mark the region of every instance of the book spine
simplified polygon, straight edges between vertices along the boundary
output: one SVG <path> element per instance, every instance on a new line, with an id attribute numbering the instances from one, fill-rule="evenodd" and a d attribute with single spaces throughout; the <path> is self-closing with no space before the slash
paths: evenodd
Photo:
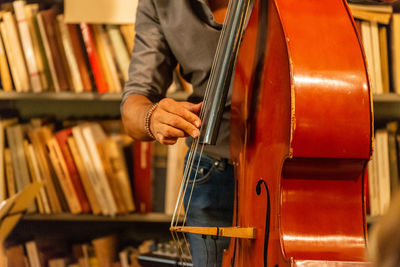
<path id="1" fill-rule="evenodd" d="M 114 25 L 107 25 L 107 31 L 111 41 L 112 47 L 113 48 L 116 59 L 116 61 L 121 72 L 124 80 L 125 82 L 128 81 L 129 77 L 128 72 L 129 74 L 129 69 L 130 59 L 129 55 L 119 30 L 118 26 Z"/>
<path id="2" fill-rule="evenodd" d="M 32 161 L 33 171 L 36 175 L 37 181 L 40 182 L 44 182 L 44 180 L 40 172 L 37 159 L 35 153 L 33 146 L 33 145 L 30 144 L 28 150 L 29 148 L 29 153 Z M 49 214 L 51 213 L 51 210 L 45 187 L 41 187 L 39 193 L 40 191 L 40 196 L 43 204 L 44 212 L 44 213 Z"/>
<path id="3" fill-rule="evenodd" d="M 31 37 L 33 49 L 34 54 L 41 84 L 42 88 L 42 91 L 46 91 L 49 87 L 49 83 L 46 76 L 45 71 L 45 65 L 40 46 L 38 38 L 39 38 L 39 36 L 35 29 L 35 21 L 33 13 L 35 9 L 35 12 L 38 8 L 38 4 L 31 4 L 27 5 L 24 5 L 24 11 L 28 26 L 29 32 Z"/>
<path id="4" fill-rule="evenodd" d="M 44 52 L 45 52 L 49 67 L 49 71 L 51 75 L 51 78 L 55 92 L 60 92 L 61 88 L 58 79 L 51 51 L 44 25 L 43 19 L 41 14 L 39 13 L 37 16 L 37 21 L 40 34 L 43 44 Z"/>
<path id="5" fill-rule="evenodd" d="M 5 24 L 6 31 L 6 35 L 8 39 L 11 53 L 10 56 L 14 57 L 15 59 L 16 68 L 18 73 L 18 77 L 19 81 L 16 81 L 16 77 L 14 77 L 14 83 L 18 83 L 20 86 L 20 92 L 28 92 L 30 89 L 30 85 L 29 76 L 27 71 L 25 62 L 21 46 L 18 35 L 18 31 L 15 23 L 14 18 L 10 11 L 3 14 L 3 20 Z"/>
<path id="6" fill-rule="evenodd" d="M 17 65 L 17 61 L 16 57 L 13 56 L 13 51 L 12 47 L 11 42 L 8 35 L 6 26 L 4 22 L 0 22 L 0 27 L 1 35 L 3 39 L 5 50 L 9 64 L 10 69 L 16 92 L 23 92 L 23 88 L 22 79 L 20 79 L 20 74 L 19 76 Z"/>
<path id="7" fill-rule="evenodd" d="M 66 25 L 64 21 L 64 16 L 62 15 L 58 15 L 57 18 L 58 25 L 61 33 L 61 36 L 68 64 L 71 71 L 72 81 L 75 92 L 79 93 L 83 92 L 83 86 L 78 66 L 72 47 L 69 34 Z"/>
<path id="8" fill-rule="evenodd" d="M 94 214 L 100 214 L 102 211 L 93 186 L 92 185 L 88 174 L 87 171 L 84 166 L 83 161 L 78 150 L 74 137 L 70 137 L 69 136 L 67 142 L 78 171 L 87 196 L 91 207 Z"/>
<path id="9" fill-rule="evenodd" d="M 96 29 L 97 37 L 97 42 L 100 44 L 96 46 L 99 48 L 99 54 L 102 50 L 104 65 L 106 66 L 102 68 L 108 67 L 109 91 L 112 92 L 121 92 L 122 89 L 117 70 L 116 65 L 116 60 L 114 59 L 114 55 L 109 37 L 107 33 L 101 25 L 93 25 L 93 28 Z"/>
<path id="10" fill-rule="evenodd" d="M 92 130 L 91 125 L 82 127 L 82 134 L 84 137 L 87 144 L 87 148 L 91 159 L 94 165 L 94 170 L 98 179 L 102 194 L 108 204 L 110 215 L 115 215 L 118 211 L 116 203 L 111 190 L 110 184 L 109 184 L 103 167 L 102 162 L 97 149 L 97 145 Z"/>
<path id="11" fill-rule="evenodd" d="M 76 214 L 82 212 L 82 210 L 75 190 L 73 186 L 66 167 L 65 163 L 62 159 L 62 154 L 58 145 L 57 141 L 53 138 L 47 142 L 50 157 L 60 183 L 66 198 L 69 208 L 71 212 Z"/>
<path id="12" fill-rule="evenodd" d="M 101 66 L 101 64 L 98 53 L 97 54 L 95 43 L 92 32 L 88 24 L 84 23 L 80 23 L 80 26 L 85 46 L 89 59 L 92 69 L 95 80 L 96 85 L 98 93 L 105 93 L 109 91 Z"/>
<path id="13" fill-rule="evenodd" d="M 6 92 L 9 92 L 13 90 L 12 79 L 11 81 L 10 70 L 7 61 L 6 52 L 3 44 L 3 40 L 0 34 L 0 72 L 2 89 Z"/>
<path id="14" fill-rule="evenodd" d="M 34 92 L 42 92 L 42 87 L 34 53 L 33 48 L 32 42 L 27 22 L 25 15 L 24 6 L 24 1 L 18 0 L 13 2 L 14 9 L 16 18 L 18 25 L 20 37 L 21 43 L 22 41 L 22 46 L 24 53 L 30 78 L 32 88 Z"/>
<path id="15" fill-rule="evenodd" d="M 76 57 L 77 62 L 81 77 L 84 89 L 84 91 L 89 92 L 93 91 L 92 90 L 92 84 L 89 73 L 91 67 L 87 65 L 85 61 L 85 56 L 87 56 L 86 52 L 83 51 L 79 34 L 77 27 L 77 25 L 71 24 L 67 24 L 67 26 L 71 42 L 72 48 Z"/>
<path id="16" fill-rule="evenodd" d="M 76 142 L 79 151 L 84 164 L 87 169 L 87 171 L 91 183 L 102 211 L 103 215 L 110 215 L 111 211 L 109 206 L 106 200 L 105 195 L 102 189 L 99 181 L 93 166 L 92 161 L 89 156 L 89 152 L 87 146 L 86 148 L 85 140 L 82 134 L 81 130 L 79 126 L 72 129 L 73 133 L 73 137 Z"/>

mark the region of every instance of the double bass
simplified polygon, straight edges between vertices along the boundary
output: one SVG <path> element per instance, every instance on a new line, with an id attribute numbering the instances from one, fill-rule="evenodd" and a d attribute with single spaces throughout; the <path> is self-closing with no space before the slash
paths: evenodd
<path id="1" fill-rule="evenodd" d="M 208 86 L 216 91 L 207 95 L 201 116 L 203 123 L 199 140 L 194 146 L 214 143 L 227 89 L 233 83 L 231 110 L 231 155 L 235 168 L 235 202 L 233 227 L 190 227 L 173 223 L 170 228 L 175 233 L 194 233 L 206 235 L 231 237 L 229 249 L 224 252 L 223 266 L 263 267 L 304 266 L 367 266 L 365 253 L 367 232 L 366 223 L 364 179 L 366 175 L 366 167 L 371 155 L 373 133 L 371 97 L 366 61 L 359 35 L 347 4 L 345 0 L 305 1 L 283 0 L 231 0 L 226 21 L 228 33 L 222 33 L 219 47 L 225 48 L 221 55 L 217 54 Z M 181 188 L 186 190 L 185 179 Z"/>

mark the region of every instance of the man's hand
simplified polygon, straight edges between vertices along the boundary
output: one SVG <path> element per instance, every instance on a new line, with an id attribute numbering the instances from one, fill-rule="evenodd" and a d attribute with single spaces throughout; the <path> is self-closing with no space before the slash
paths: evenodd
<path id="1" fill-rule="evenodd" d="M 201 119 L 198 117 L 201 109 L 202 103 L 194 104 L 187 102 L 178 102 L 170 98 L 166 98 L 161 100 L 151 116 L 150 121 L 150 129 L 152 133 L 160 143 L 170 145 L 175 144 L 178 138 L 187 136 L 191 136 L 196 139 L 200 135 L 199 129 L 201 125 Z"/>

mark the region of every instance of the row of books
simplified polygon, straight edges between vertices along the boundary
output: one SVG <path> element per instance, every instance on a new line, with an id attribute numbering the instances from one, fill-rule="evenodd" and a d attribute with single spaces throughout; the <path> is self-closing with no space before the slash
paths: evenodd
<path id="1" fill-rule="evenodd" d="M 371 89 L 373 94 L 381 94 L 390 92 L 400 94 L 400 45 L 400 13 L 396 13 L 391 5 L 372 5 L 350 4 L 350 8 L 355 19 L 362 41 L 366 58 L 369 75 Z"/>
<path id="2" fill-rule="evenodd" d="M 154 212 L 172 214 L 174 210 L 184 166 L 184 157 L 188 149 L 183 138 L 174 145 L 168 146 L 153 142 L 135 142 L 125 134 L 120 120 L 80 121 L 73 121 L 53 122 L 45 118 L 35 119 L 25 123 L 19 123 L 17 118 L 0 120 L 0 201 L 7 199 L 22 191 L 28 185 L 32 182 L 43 182 L 45 186 L 40 191 L 33 206 L 29 211 L 44 214 L 50 214 L 68 212 L 75 214 L 86 213 L 108 215 L 125 214 L 135 211 L 143 213 Z"/>
<path id="3" fill-rule="evenodd" d="M 138 262 L 138 258 L 139 254 L 147 253 L 155 247 L 154 241 L 149 240 L 144 242 L 137 247 L 131 246 L 127 246 L 119 249 L 118 235 L 110 235 L 97 238 L 84 243 L 72 244 L 70 248 L 67 241 L 49 237 L 30 240 L 22 244 L 13 245 L 6 248 L 5 253 L 9 267 L 102 267 L 109 267 L 113 266 L 124 267 L 138 267 L 142 266 Z"/>
<path id="4" fill-rule="evenodd" d="M 368 164 L 368 203 L 369 213 L 371 216 L 384 215 L 390 205 L 391 197 L 398 188 L 399 183 L 400 137 L 398 122 L 390 122 L 383 128 L 378 128 L 375 132 L 374 152 L 372 158 Z"/>
<path id="5" fill-rule="evenodd" d="M 53 132 L 52 124 L 42 125 L 42 120 L 21 124 L 15 119 L 5 119 L 0 121 L 0 191 L 2 199 L 11 197 L 22 190 L 33 181 L 43 182 L 45 185 L 36 198 L 36 204 L 28 211 L 46 214 L 65 212 L 70 212 L 74 214 L 85 213 L 112 215 L 127 213 L 135 210 L 131 185 L 123 149 L 129 138 L 118 133 L 114 134 L 106 134 L 104 128 L 108 122 L 103 120 L 102 124 L 95 122 L 85 122 Z"/>
<path id="6" fill-rule="evenodd" d="M 86 23 L 74 24 L 65 23 L 63 14 L 55 7 L 43 10 L 39 10 L 39 4 L 27 4 L 22 0 L 18 0 L 11 3 L 2 4 L 2 11 L 0 11 L 0 67 L 1 87 L 3 91 L 29 92 L 60 91 L 84 92 L 115 93 L 121 92 L 123 83 L 128 79 L 128 71 L 130 59 L 130 51 L 132 51 L 134 38 L 134 25 L 90 25 Z"/>

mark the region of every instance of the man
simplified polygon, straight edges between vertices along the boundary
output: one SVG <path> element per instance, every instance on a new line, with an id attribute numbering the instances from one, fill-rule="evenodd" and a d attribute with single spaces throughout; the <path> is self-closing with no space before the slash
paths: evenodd
<path id="1" fill-rule="evenodd" d="M 141 0 L 137 9 L 135 45 L 129 72 L 130 78 L 125 87 L 121 106 L 123 122 L 128 133 L 136 140 L 148 141 L 155 140 L 166 145 L 175 144 L 178 138 L 188 137 L 188 141 L 199 136 L 199 129 L 202 123 L 199 117 L 203 98 L 226 11 L 228 0 Z M 196 185 L 192 197 L 186 225 L 201 226 L 230 226 L 232 222 L 234 191 L 233 166 L 229 162 L 229 128 L 230 98 L 229 94 L 216 146 L 206 146 L 197 172 Z M 205 239 L 198 235 L 188 235 L 194 266 L 220 266 L 222 259 L 222 250 L 228 247 L 229 239 L 221 237 L 217 240 Z M 165 97 L 165 93 L 172 80 L 172 73 L 178 62 L 182 76 L 193 85 L 194 92 L 186 102 L 179 102 Z M 192 170 L 190 178 L 194 177 L 196 170 Z M 194 167 L 200 158 L 197 154 Z M 188 201 L 188 195 L 185 195 L 185 206 Z"/>

